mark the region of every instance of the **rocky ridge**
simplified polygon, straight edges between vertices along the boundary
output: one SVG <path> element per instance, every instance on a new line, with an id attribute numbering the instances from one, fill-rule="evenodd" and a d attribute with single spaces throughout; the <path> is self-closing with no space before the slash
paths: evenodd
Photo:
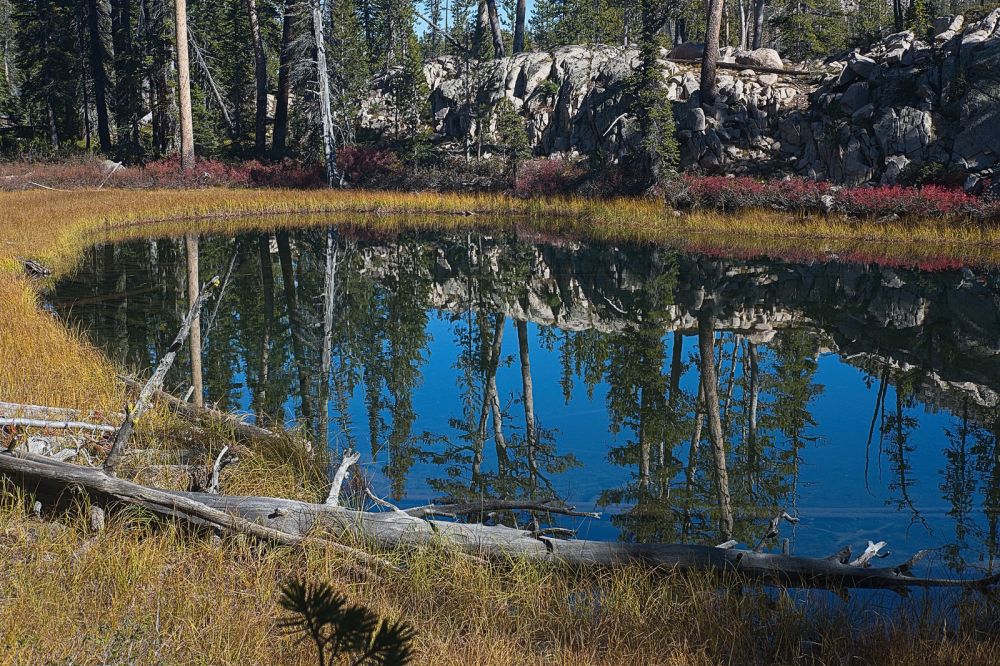
<path id="1" fill-rule="evenodd" d="M 769 48 L 747 53 L 726 48 L 719 56 L 732 67 L 719 70 L 717 104 L 703 110 L 700 98 L 698 65 L 679 61 L 700 59 L 701 45 L 684 44 L 661 56 L 668 97 L 674 102 L 683 167 L 711 173 L 796 174 L 850 184 L 871 182 L 891 184 L 921 168 L 954 171 L 973 189 L 1000 167 L 1000 12 L 1000 8 L 968 26 L 961 16 L 936 19 L 933 40 L 922 41 L 909 32 L 892 34 L 863 52 L 856 51 L 827 62 L 796 65 L 814 73 L 810 76 L 755 70 L 759 68 L 784 69 L 780 56 Z M 599 154 L 612 162 L 634 151 L 639 141 L 637 123 L 627 83 L 640 62 L 637 47 L 566 46 L 551 52 L 533 52 L 482 63 L 452 56 L 435 59 L 424 66 L 437 140 L 456 149 L 488 154 L 495 140 L 496 116 L 478 110 L 496 108 L 505 99 L 525 120 L 530 145 L 536 155 Z M 392 127 L 390 73 L 373 81 L 371 93 L 359 109 L 362 128 L 381 133 Z"/>

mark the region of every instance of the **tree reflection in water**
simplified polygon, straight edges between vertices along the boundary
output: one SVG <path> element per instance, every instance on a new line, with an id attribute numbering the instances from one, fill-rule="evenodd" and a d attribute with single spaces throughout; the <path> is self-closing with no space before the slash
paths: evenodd
<path id="1" fill-rule="evenodd" d="M 778 509 L 797 510 L 805 497 L 811 511 L 874 511 L 880 505 L 904 511 L 919 540 L 938 546 L 951 568 L 962 569 L 973 551 L 988 565 L 997 553 L 1000 503 L 1000 416 L 996 408 L 1000 366 L 1000 291 L 996 274 L 927 273 L 829 262 L 805 265 L 761 259 L 725 259 L 653 247 L 610 247 L 565 241 L 547 244 L 511 234 L 443 236 L 408 234 L 382 238 L 348 227 L 199 240 L 201 276 L 233 270 L 219 310 L 203 324 L 205 399 L 227 409 L 247 409 L 263 421 L 292 421 L 333 447 L 367 447 L 367 468 L 377 489 L 404 503 L 435 497 L 553 500 L 603 507 L 617 538 L 646 542 L 738 540 L 755 544 Z M 170 340 L 186 307 L 184 239 L 162 239 L 92 249 L 74 277 L 59 284 L 51 299 L 61 315 L 84 326 L 107 353 L 132 368 L 148 368 Z M 184 393 L 191 378 L 190 354 L 169 377 L 175 392 Z M 848 479 L 831 471 L 849 460 L 856 471 Z M 545 516 L 495 516 L 495 520 L 544 520 Z M 841 545 L 834 529 L 825 549 Z M 861 424 L 847 436 L 840 424 Z M 809 463 L 825 459 L 831 473 Z"/>

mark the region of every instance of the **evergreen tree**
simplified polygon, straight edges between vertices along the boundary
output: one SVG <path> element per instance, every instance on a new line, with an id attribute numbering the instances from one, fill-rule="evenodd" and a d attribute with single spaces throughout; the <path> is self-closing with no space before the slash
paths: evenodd
<path id="1" fill-rule="evenodd" d="M 635 82 L 637 109 L 644 152 L 644 172 L 648 180 L 654 185 L 676 166 L 679 155 L 671 104 L 664 81 L 663 73 L 659 63 L 660 47 L 658 28 L 663 24 L 662 7 L 654 0 L 642 0 L 642 29 L 640 37 L 640 65 Z"/>
<path id="2" fill-rule="evenodd" d="M 501 149 L 516 176 L 517 164 L 530 156 L 531 152 L 524 119 L 519 115 L 511 102 L 504 98 L 494 111 L 496 127 L 496 134 L 499 140 Z"/>
<path id="3" fill-rule="evenodd" d="M 848 40 L 847 27 L 841 0 L 783 0 L 775 3 L 775 10 L 771 20 L 772 29 L 781 48 L 782 54 L 791 59 L 800 60 L 821 57 L 840 51 L 846 46 Z"/>
<path id="4" fill-rule="evenodd" d="M 332 91 L 335 129 L 342 144 L 354 143 L 356 138 L 355 123 L 355 114 L 359 97 L 364 94 L 369 78 L 367 52 L 357 8 L 352 0 L 329 0 L 330 10 L 327 56 Z"/>

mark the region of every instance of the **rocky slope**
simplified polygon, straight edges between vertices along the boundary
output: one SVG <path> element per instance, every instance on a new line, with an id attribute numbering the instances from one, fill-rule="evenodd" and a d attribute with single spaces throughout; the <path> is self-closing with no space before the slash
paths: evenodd
<path id="1" fill-rule="evenodd" d="M 684 166 L 709 172 L 777 174 L 794 173 L 846 183 L 879 182 L 892 183 L 922 168 L 960 171 L 970 188 L 992 175 L 1000 160 L 1000 12 L 999 8 L 980 21 L 965 26 L 962 17 L 938 19 L 932 42 L 918 41 L 910 31 L 891 35 L 864 52 L 846 54 L 843 59 L 795 66 L 813 72 L 810 76 L 759 71 L 759 67 L 784 68 L 778 53 L 765 49 L 754 52 L 723 51 L 722 59 L 735 67 L 719 70 L 719 102 L 709 109 L 701 109 L 697 65 L 675 61 L 700 58 L 700 45 L 685 44 L 662 56 L 669 97 L 673 100 Z M 485 112 L 506 99 L 525 120 L 532 149 L 539 155 L 576 152 L 618 159 L 636 147 L 638 129 L 626 83 L 638 64 L 637 48 L 601 46 L 567 46 L 551 52 L 525 53 L 491 62 L 475 62 L 456 57 L 439 58 L 424 66 L 437 138 L 459 149 L 488 152 L 495 137 L 495 116 Z M 362 125 L 372 131 L 386 131 L 394 121 L 389 92 L 391 74 L 376 80 L 360 111 Z"/>

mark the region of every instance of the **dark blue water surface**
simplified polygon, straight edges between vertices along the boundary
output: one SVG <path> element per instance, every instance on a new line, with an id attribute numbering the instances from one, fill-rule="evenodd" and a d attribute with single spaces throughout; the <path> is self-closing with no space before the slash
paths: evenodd
<path id="1" fill-rule="evenodd" d="M 771 259 L 730 259 L 653 246 L 618 247 L 571 242 L 547 244 L 509 234 L 400 235 L 379 239 L 343 228 L 200 239 L 201 280 L 234 268 L 221 302 L 203 315 L 205 399 L 220 406 L 299 426 L 313 440 L 362 451 L 365 471 L 375 491 L 405 506 L 443 498 L 492 497 L 555 500 L 602 513 L 603 518 L 561 520 L 587 538 L 717 543 L 721 540 L 718 478 L 709 425 L 715 411 L 722 426 L 735 539 L 755 545 L 774 514 L 786 509 L 802 521 L 782 528 L 792 553 L 826 556 L 849 544 L 859 551 L 870 540 L 885 540 L 899 556 L 933 548 L 927 567 L 937 573 L 990 570 L 997 556 L 1000 509 L 1000 283 L 997 272 L 980 269 L 931 273 L 833 261 L 803 264 Z M 59 315 L 82 326 L 110 357 L 146 371 L 168 345 L 186 308 L 184 240 L 162 239 L 93 248 L 74 276 L 60 283 L 50 298 Z M 170 375 L 169 389 L 183 395 L 190 382 L 190 359 L 184 357 Z M 698 396 L 709 359 L 717 376 L 715 396 Z"/>

